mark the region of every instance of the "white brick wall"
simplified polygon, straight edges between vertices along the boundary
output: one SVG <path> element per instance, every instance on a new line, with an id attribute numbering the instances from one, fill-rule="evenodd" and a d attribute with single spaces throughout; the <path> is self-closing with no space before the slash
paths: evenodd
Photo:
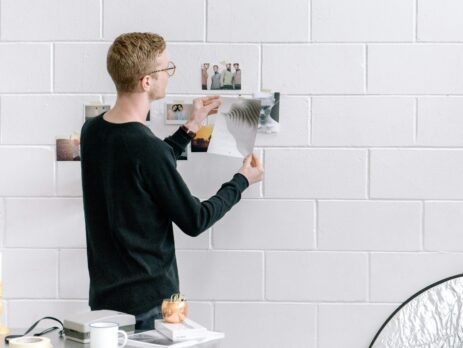
<path id="1" fill-rule="evenodd" d="M 265 167 L 264 181 L 246 190 L 239 205 L 197 239 L 184 235 L 175 225 L 175 235 L 182 290 L 191 300 L 191 317 L 209 328 L 226 332 L 224 347 L 275 347 L 354 348 L 367 346 L 384 320 L 406 298 L 432 282 L 463 271 L 463 224 L 463 42 L 462 1 L 456 0 L 292 0 L 284 2 L 207 0 L 0 0 L 0 228 L 7 325 L 24 328 L 43 315 L 63 315 L 87 309 L 88 279 L 79 163 L 55 162 L 55 137 L 79 131 L 83 120 L 83 104 L 96 100 L 114 104 L 115 89 L 104 67 L 107 49 L 116 36 L 127 31 L 156 31 L 168 40 L 168 55 L 178 66 L 176 76 L 169 81 L 168 95 L 181 98 L 199 95 L 199 65 L 206 58 L 219 61 L 229 57 L 243 66 L 243 95 L 267 88 L 281 92 L 281 134 L 257 136 L 256 147 Z M 177 166 L 194 195 L 206 200 L 239 169 L 242 160 L 204 154 L 194 154 Z M 161 102 L 152 105 L 152 130 L 162 138 L 177 128 L 163 125 Z"/>

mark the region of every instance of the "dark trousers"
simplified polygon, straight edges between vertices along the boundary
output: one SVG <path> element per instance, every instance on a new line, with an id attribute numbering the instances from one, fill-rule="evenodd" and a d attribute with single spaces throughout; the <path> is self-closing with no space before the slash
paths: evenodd
<path id="1" fill-rule="evenodd" d="M 138 315 L 136 315 L 136 323 L 135 330 L 141 331 L 152 330 L 154 329 L 154 320 L 157 319 L 162 319 L 162 316 L 161 305 L 155 307 L 144 313 L 142 313 Z"/>

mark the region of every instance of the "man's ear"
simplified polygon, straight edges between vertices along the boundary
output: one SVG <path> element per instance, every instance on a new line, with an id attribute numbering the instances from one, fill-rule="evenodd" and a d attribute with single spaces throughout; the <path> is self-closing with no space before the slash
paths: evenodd
<path id="1" fill-rule="evenodd" d="M 145 75 L 140 81 L 142 90 L 145 91 L 149 91 L 153 82 L 151 79 L 150 75 Z"/>

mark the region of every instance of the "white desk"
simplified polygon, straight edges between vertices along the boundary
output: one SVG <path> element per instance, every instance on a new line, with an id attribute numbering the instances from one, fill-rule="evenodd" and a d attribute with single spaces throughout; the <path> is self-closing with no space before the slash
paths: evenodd
<path id="1" fill-rule="evenodd" d="M 53 348 L 89 348 L 91 344 L 84 344 L 64 338 L 60 338 L 57 330 L 54 331 L 42 336 L 47 337 L 52 341 Z M 222 339 L 218 339 L 216 340 L 207 342 L 200 344 L 195 345 L 190 347 L 199 348 L 220 348 Z M 25 329 L 21 330 L 22 329 L 15 329 L 10 331 L 13 334 L 19 334 L 25 332 Z M 1 347 L 9 347 L 4 342 L 3 337 L 2 340 Z M 131 347 L 128 343 L 125 347 Z"/>

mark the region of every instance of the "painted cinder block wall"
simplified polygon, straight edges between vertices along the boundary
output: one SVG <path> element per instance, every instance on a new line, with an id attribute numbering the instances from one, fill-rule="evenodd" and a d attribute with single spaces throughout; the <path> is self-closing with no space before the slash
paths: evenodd
<path id="1" fill-rule="evenodd" d="M 113 104 L 116 92 L 105 68 L 105 54 L 112 40 L 123 31 L 150 31 L 159 33 L 167 39 L 169 54 L 179 67 L 168 88 L 169 96 L 184 97 L 198 93 L 197 69 L 205 56 L 231 57 L 242 64 L 244 71 L 243 93 L 249 94 L 264 88 L 281 91 L 281 134 L 258 136 L 257 150 L 265 165 L 265 181 L 246 190 L 241 202 L 208 232 L 193 240 L 175 231 L 182 290 L 192 303 L 191 317 L 212 329 L 226 332 L 224 347 L 284 347 L 351 348 L 366 347 L 386 317 L 409 296 L 430 283 L 463 271 L 463 42 L 462 1 L 456 0 L 295 0 L 275 2 L 260 0 L 178 0 L 0 0 L 0 223 L 6 322 L 11 327 L 26 327 L 41 316 L 64 314 L 87 309 L 88 280 L 79 163 L 55 163 L 55 136 L 79 131 L 83 121 L 82 104 L 96 100 Z M 195 153 L 178 165 L 193 194 L 206 200 L 240 168 L 241 160 Z M 160 137 L 175 130 L 162 124 L 162 103 L 153 103 L 151 129 Z"/>

